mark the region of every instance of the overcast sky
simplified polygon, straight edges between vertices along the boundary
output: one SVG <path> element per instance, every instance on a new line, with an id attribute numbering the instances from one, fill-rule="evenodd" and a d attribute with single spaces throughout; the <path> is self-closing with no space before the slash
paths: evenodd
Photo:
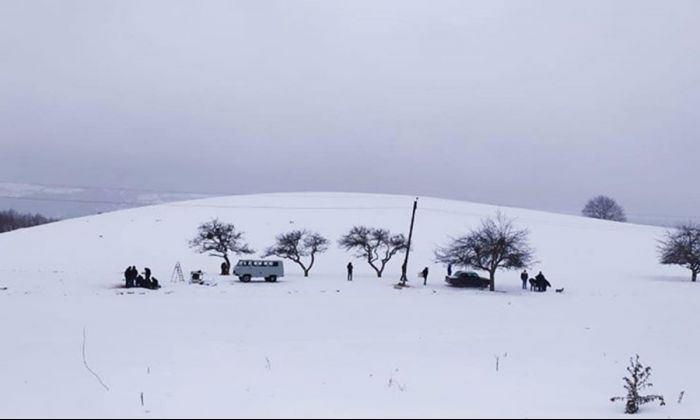
<path id="1" fill-rule="evenodd" d="M 384 192 L 437 196 L 558 211 L 577 211 L 592 194 L 605 193 L 618 198 L 633 216 L 699 217 L 700 95 L 700 2 L 696 1 L 364 1 L 61 1 L 1 0 L 0 9 L 0 182 L 26 182 L 193 191 L 207 193 L 242 193 L 305 190 Z"/>

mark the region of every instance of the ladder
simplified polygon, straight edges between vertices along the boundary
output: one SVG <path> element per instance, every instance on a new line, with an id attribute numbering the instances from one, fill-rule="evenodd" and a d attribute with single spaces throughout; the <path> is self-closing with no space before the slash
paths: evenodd
<path id="1" fill-rule="evenodd" d="M 173 272 L 171 276 L 171 283 L 185 282 L 185 280 L 180 262 L 177 262 L 174 268 Z"/>

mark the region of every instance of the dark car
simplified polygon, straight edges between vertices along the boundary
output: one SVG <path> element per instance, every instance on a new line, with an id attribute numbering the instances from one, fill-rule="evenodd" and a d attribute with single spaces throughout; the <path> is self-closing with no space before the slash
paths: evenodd
<path id="1" fill-rule="evenodd" d="M 457 271 L 454 275 L 445 277 L 446 282 L 452 286 L 457 287 L 482 288 L 486 288 L 490 286 L 490 280 L 485 278 L 480 277 L 477 273 L 471 272 Z"/>

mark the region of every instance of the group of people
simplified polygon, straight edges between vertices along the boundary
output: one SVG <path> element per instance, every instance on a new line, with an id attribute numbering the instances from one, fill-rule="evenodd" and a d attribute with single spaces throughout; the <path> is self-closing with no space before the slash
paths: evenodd
<path id="1" fill-rule="evenodd" d="M 538 274 L 535 278 L 531 278 L 526 269 L 521 273 L 522 287 L 523 290 L 528 290 L 528 283 L 530 287 L 530 291 L 542 292 L 546 292 L 548 288 L 552 287 L 551 283 L 549 282 L 541 271 Z M 347 263 L 347 280 L 352 282 L 354 267 L 352 262 Z M 423 281 L 423 285 L 427 285 L 429 270 L 426 266 L 419 274 Z M 448 264 L 447 271 L 448 276 L 452 276 L 452 264 Z"/>
<path id="2" fill-rule="evenodd" d="M 546 292 L 548 288 L 552 287 L 551 283 L 549 282 L 541 271 L 539 273 L 535 278 L 531 278 L 526 269 L 521 274 L 522 286 L 523 290 L 528 290 L 528 283 L 530 287 L 530 291 L 542 292 Z"/>
<path id="3" fill-rule="evenodd" d="M 157 279 L 153 277 L 150 268 L 145 268 L 143 274 L 140 274 L 135 266 L 131 266 L 126 269 L 124 274 L 126 283 L 126 288 L 144 288 L 154 290 L 159 289 L 160 285 Z"/>

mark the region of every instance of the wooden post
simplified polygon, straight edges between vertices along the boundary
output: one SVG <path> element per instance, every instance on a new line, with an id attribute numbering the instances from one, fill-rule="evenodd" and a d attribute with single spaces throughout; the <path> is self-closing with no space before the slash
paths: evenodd
<path id="1" fill-rule="evenodd" d="M 400 281 L 400 286 L 406 286 L 407 280 L 407 267 L 409 258 L 409 254 L 411 249 L 412 240 L 415 218 L 417 208 L 418 198 L 416 198 L 413 205 L 412 215 L 409 233 L 407 247 L 405 255 L 405 259 L 402 268 L 402 273 Z"/>

